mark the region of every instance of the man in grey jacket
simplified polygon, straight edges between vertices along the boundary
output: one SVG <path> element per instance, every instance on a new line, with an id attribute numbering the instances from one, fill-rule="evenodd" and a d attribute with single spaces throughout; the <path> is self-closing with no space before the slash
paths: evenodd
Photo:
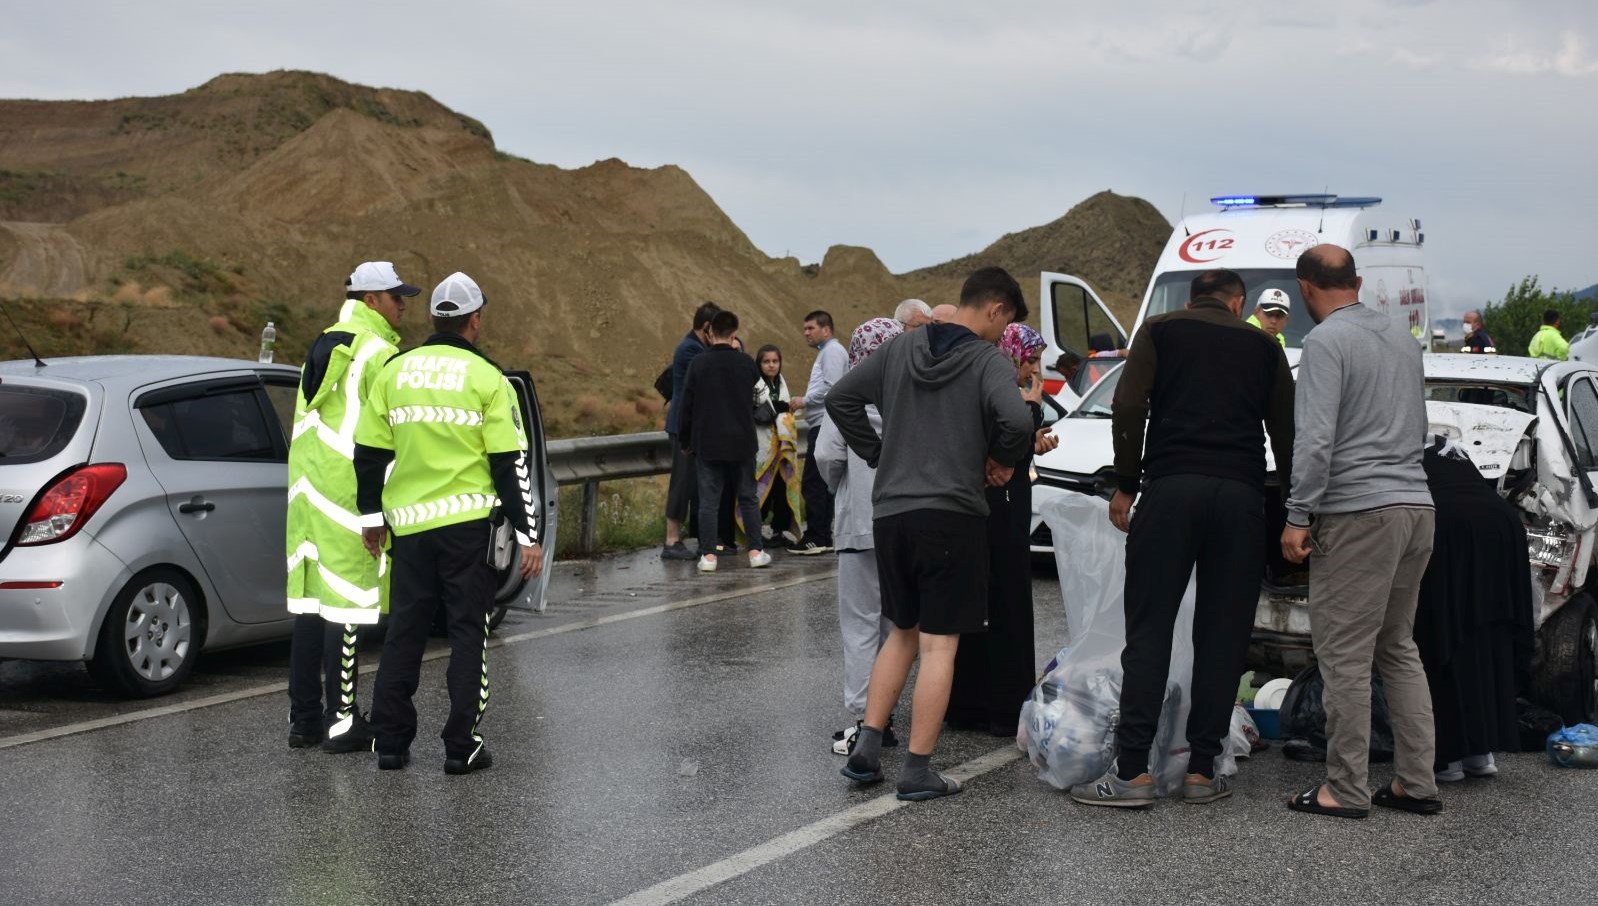
<path id="1" fill-rule="evenodd" d="M 893 625 L 872 669 L 864 720 L 842 774 L 859 783 L 881 782 L 881 735 L 919 653 L 920 667 L 913 702 L 909 751 L 898 785 L 898 798 L 923 801 L 960 792 L 958 781 L 930 770 L 929 763 L 947 707 L 960 633 L 981 631 L 986 624 L 987 540 L 985 485 L 1006 483 L 1033 440 L 1033 418 L 1015 387 L 1015 367 L 993 345 L 1012 321 L 1024 320 L 1027 310 L 1019 284 L 1001 268 L 982 268 L 965 281 L 954 321 L 917 330 L 890 342 L 843 377 L 828 394 L 827 410 L 850 449 L 876 471 L 872 494 L 874 539 L 884 615 Z M 866 411 L 875 404 L 883 417 L 881 434 L 872 428 Z"/>
<path id="2" fill-rule="evenodd" d="M 1295 401 L 1296 432 L 1287 525 L 1282 536 L 1283 556 L 1296 564 L 1315 554 L 1310 577 L 1310 619 L 1313 647 L 1324 679 L 1328 742 L 1326 783 L 1292 798 L 1288 805 L 1298 811 L 1352 818 L 1366 817 L 1372 804 L 1425 815 L 1441 811 L 1433 771 L 1435 740 L 1429 688 L 1412 636 L 1420 583 L 1432 550 L 1434 514 L 1422 461 L 1427 430 L 1421 349 L 1402 323 L 1359 303 L 1360 283 L 1351 253 L 1331 244 L 1307 250 L 1297 262 L 1298 282 L 1308 310 L 1318 325 L 1304 338 Z M 1396 746 L 1395 781 L 1373 795 L 1367 790 L 1372 662 L 1384 681 Z"/>

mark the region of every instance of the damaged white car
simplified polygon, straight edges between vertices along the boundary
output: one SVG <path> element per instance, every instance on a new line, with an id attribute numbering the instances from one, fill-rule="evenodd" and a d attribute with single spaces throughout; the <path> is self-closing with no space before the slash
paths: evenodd
<path id="1" fill-rule="evenodd" d="M 1479 470 L 1521 513 L 1527 527 L 1537 634 L 1530 698 L 1571 720 L 1598 721 L 1598 608 L 1589 585 L 1598 533 L 1598 363 L 1558 362 L 1515 357 L 1444 354 L 1425 356 L 1425 392 L 1431 433 L 1445 435 L 1466 450 Z M 1108 405 L 1117 374 L 1112 373 L 1087 394 L 1081 406 L 1053 429 L 1061 439 L 1060 448 L 1036 460 L 1035 509 L 1056 493 L 1086 493 L 1109 497 L 1114 488 Z M 1250 666 L 1290 675 L 1311 661 L 1307 588 L 1263 579 L 1249 655 Z M 1052 550 L 1049 530 L 1034 509 L 1034 551 Z M 1273 487 L 1267 500 L 1279 507 L 1280 493 Z"/>

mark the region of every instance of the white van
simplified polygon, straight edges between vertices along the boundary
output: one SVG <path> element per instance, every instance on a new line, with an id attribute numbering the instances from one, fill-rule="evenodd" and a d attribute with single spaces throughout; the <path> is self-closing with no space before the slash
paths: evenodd
<path id="1" fill-rule="evenodd" d="M 1292 299 L 1292 313 L 1285 330 L 1290 361 L 1297 363 L 1297 349 L 1313 323 L 1299 293 L 1294 268 L 1301 252 L 1320 243 L 1332 243 L 1351 250 L 1364 283 L 1360 301 L 1404 320 L 1417 341 L 1430 348 L 1423 232 L 1418 219 L 1398 217 L 1380 209 L 1381 198 L 1323 195 L 1223 196 L 1210 199 L 1218 211 L 1184 217 L 1174 230 L 1157 263 L 1133 328 L 1150 316 L 1181 309 L 1189 302 L 1191 280 L 1206 269 L 1227 268 L 1240 274 L 1247 289 L 1246 317 L 1262 291 L 1279 288 Z M 1086 282 L 1066 274 L 1042 273 L 1040 280 L 1041 331 L 1050 344 L 1043 359 L 1046 386 L 1069 410 L 1124 351 L 1130 337 Z M 1054 366 L 1067 352 L 1078 355 L 1085 365 L 1069 382 Z"/>

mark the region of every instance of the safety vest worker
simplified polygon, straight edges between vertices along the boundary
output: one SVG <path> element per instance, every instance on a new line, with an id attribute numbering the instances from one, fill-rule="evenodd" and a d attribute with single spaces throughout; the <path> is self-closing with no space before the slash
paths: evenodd
<path id="1" fill-rule="evenodd" d="M 1560 318 L 1558 310 L 1550 309 L 1544 312 L 1542 325 L 1532 339 L 1528 346 L 1529 357 L 1564 361 L 1568 359 L 1569 344 L 1563 337 L 1560 330 Z"/>
<path id="2" fill-rule="evenodd" d="M 287 527 L 287 608 L 296 615 L 291 652 L 289 745 L 296 748 L 320 744 L 328 752 L 369 751 L 373 737 L 356 707 L 357 625 L 375 623 L 387 604 L 387 560 L 374 561 L 365 551 L 357 509 L 354 464 L 355 436 L 359 420 L 381 367 L 397 352 L 400 339 L 396 329 L 409 298 L 421 290 L 402 281 L 389 261 L 361 263 L 345 282 L 346 296 L 338 321 L 323 332 L 307 354 L 298 393 L 290 446 Z"/>
<path id="3" fill-rule="evenodd" d="M 1261 292 L 1257 298 L 1254 312 L 1245 320 L 1251 325 L 1261 329 L 1275 337 L 1281 347 L 1286 349 L 1286 341 L 1284 330 L 1290 316 L 1291 306 L 1291 298 L 1282 289 L 1270 288 Z"/>
<path id="4" fill-rule="evenodd" d="M 500 368 L 477 350 L 485 300 L 476 282 L 459 271 L 446 278 L 432 293 L 430 308 L 436 333 L 422 345 L 390 360 L 380 372 L 356 433 L 356 467 L 360 516 L 370 556 L 379 559 L 392 531 L 393 595 L 387 632 L 373 695 L 372 720 L 380 769 L 404 768 L 418 727 L 412 696 L 418 682 L 422 655 L 437 607 L 443 606 L 452 656 L 447 676 L 451 711 L 443 729 L 446 774 L 463 774 L 491 767 L 492 759 L 478 731 L 489 696 L 486 649 L 499 571 L 491 564 L 496 511 L 509 525 L 520 548 L 520 572 L 525 579 L 540 574 L 543 556 L 532 520 L 537 512 L 517 395 Z"/>

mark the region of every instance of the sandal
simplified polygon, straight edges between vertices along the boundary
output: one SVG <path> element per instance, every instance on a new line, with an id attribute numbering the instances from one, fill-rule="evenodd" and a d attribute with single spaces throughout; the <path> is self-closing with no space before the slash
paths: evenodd
<path id="1" fill-rule="evenodd" d="M 1318 798 L 1321 787 L 1317 786 L 1288 800 L 1288 806 L 1291 810 L 1314 814 L 1353 819 L 1363 819 L 1369 815 L 1369 809 L 1360 809 L 1337 806 L 1336 807 L 1324 806 L 1319 803 Z"/>
<path id="2" fill-rule="evenodd" d="M 865 763 L 862 758 L 858 763 L 853 754 L 839 772 L 844 776 L 855 783 L 865 785 L 875 784 L 884 780 L 884 776 L 879 765 L 873 767 Z"/>
<path id="3" fill-rule="evenodd" d="M 1372 800 L 1374 805 L 1407 812 L 1414 814 L 1429 815 L 1436 814 L 1442 811 L 1443 805 L 1439 798 L 1418 798 L 1396 793 L 1391 785 L 1373 793 Z"/>
<path id="4" fill-rule="evenodd" d="M 906 790 L 902 783 L 896 795 L 898 799 L 908 801 L 924 801 L 957 794 L 963 790 L 960 782 L 944 774 L 933 772 L 932 777 L 939 785 L 935 787 L 925 787 L 916 789 Z"/>

